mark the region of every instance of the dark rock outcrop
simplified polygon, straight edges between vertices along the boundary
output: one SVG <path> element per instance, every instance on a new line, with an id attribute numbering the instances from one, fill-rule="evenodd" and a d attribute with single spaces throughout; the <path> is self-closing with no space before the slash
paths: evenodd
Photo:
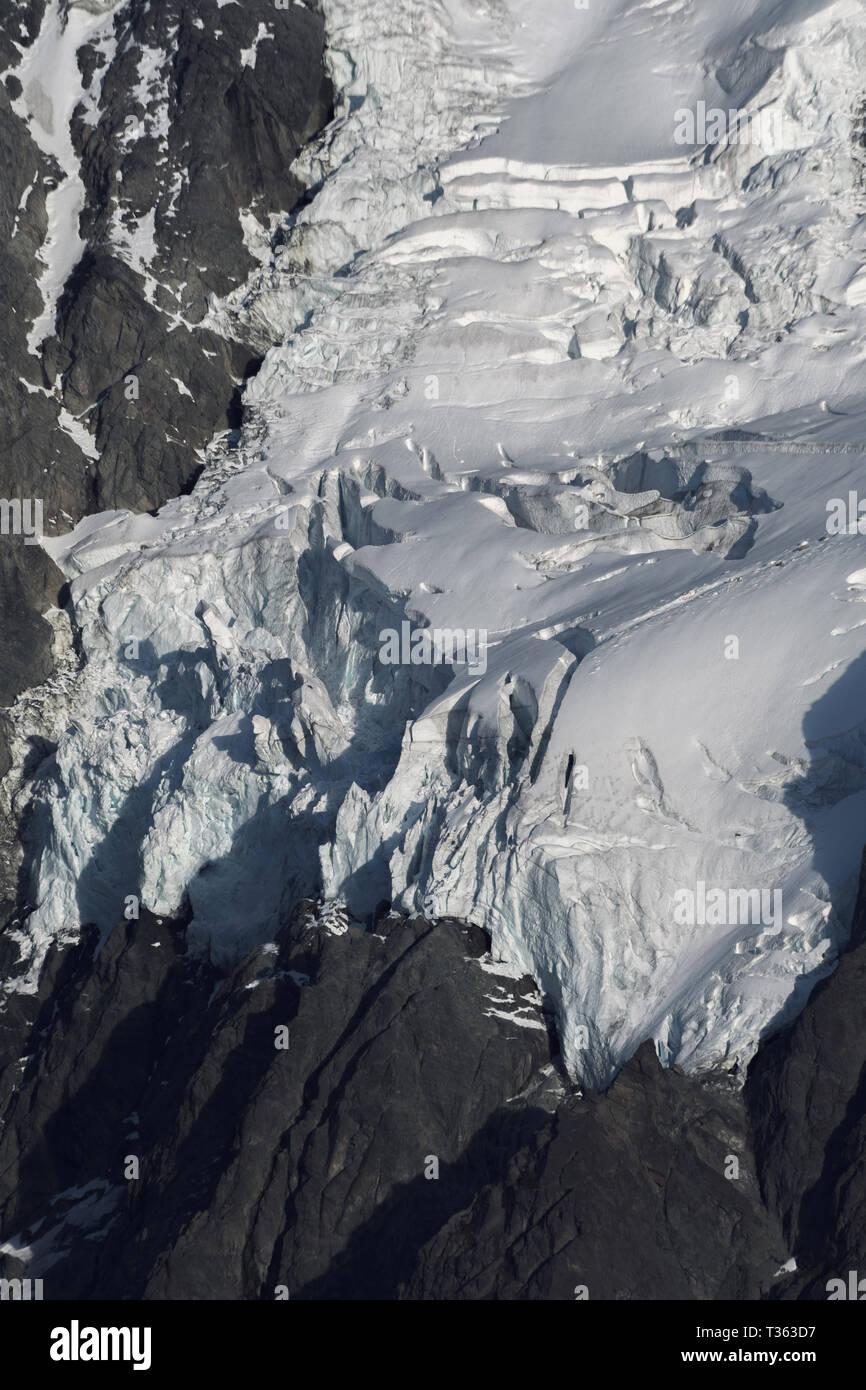
<path id="1" fill-rule="evenodd" d="M 769 1292 L 784 1254 L 782 1231 L 761 1204 L 741 1102 L 724 1078 L 709 1086 L 660 1066 L 650 1043 L 640 1050 L 606 1095 L 583 1094 L 561 1075 L 550 1020 L 532 982 L 499 976 L 478 928 L 388 914 L 371 930 L 334 931 L 304 903 L 271 946 L 255 951 L 226 979 L 185 955 L 183 926 L 148 916 L 117 928 L 93 963 L 93 940 L 52 956 L 43 1005 L 19 1003 L 19 1035 L 7 1027 L 3 1081 L 8 1100 L 0 1145 L 0 1205 L 3 1239 L 32 1249 L 28 1272 L 44 1279 L 47 1298 L 270 1299 L 284 1289 L 293 1299 L 570 1298 L 584 1285 L 592 1298 L 757 1298 Z M 138 1159 L 138 1177 L 123 1176 L 131 1158 Z M 6 1256 L 5 1273 L 21 1272 L 13 1255 Z M 28 1008 L 31 1038 L 19 1041 Z"/>
<path id="2" fill-rule="evenodd" d="M 480 928 L 383 912 L 367 931 L 303 902 L 272 942 L 223 975 L 187 952 L 185 924 L 143 916 L 117 927 L 99 952 L 94 934 L 49 954 L 38 997 L 13 996 L 0 1019 L 0 1239 L 0 1276 L 42 1277 L 48 1298 L 429 1300 L 434 1299 L 825 1299 L 827 1280 L 865 1266 L 862 1152 L 866 948 L 861 931 L 836 972 L 818 986 L 797 1023 L 763 1044 L 741 1091 L 729 1074 L 699 1079 L 659 1065 L 652 1043 L 644 1043 L 605 1094 L 583 1093 L 561 1070 L 551 1018 L 531 979 L 513 980 L 496 968 Z"/>
<path id="3" fill-rule="evenodd" d="M 805 1010 L 790 1027 L 766 1041 L 750 1069 L 744 1097 L 754 1132 L 759 1175 L 767 1205 L 782 1224 L 790 1251 L 796 1253 L 799 1271 L 786 1296 L 825 1297 L 827 1280 L 846 1277 L 851 1269 L 866 1275 L 866 1173 L 862 1159 L 866 1145 L 866 860 L 864 856 L 850 950 L 843 955 L 835 972 L 816 987 Z"/>
<path id="4" fill-rule="evenodd" d="M 7 429 L 0 465 L 0 498 L 42 500 L 45 533 L 64 532 L 85 514 L 109 508 L 152 510 L 189 487 L 200 467 L 199 452 L 216 432 L 236 430 L 241 421 L 241 387 L 260 359 L 251 345 L 223 338 L 203 325 L 209 294 L 223 295 L 244 282 L 255 262 L 245 244 L 239 211 L 246 208 L 267 229 L 270 213 L 289 214 L 305 191 L 289 169 L 301 146 L 330 119 L 332 93 L 324 69 L 322 16 L 305 4 L 278 8 L 269 0 L 220 7 L 215 0 L 130 1 L 114 12 L 114 56 L 93 45 L 79 49 L 78 65 L 96 117 L 78 106 L 70 128 L 86 194 L 79 229 L 87 248 L 60 295 L 55 326 L 36 356 L 28 349 L 27 334 L 43 309 L 38 254 L 47 234 L 46 194 L 67 176 L 54 160 L 41 152 L 14 106 L 22 87 L 12 72 L 0 88 L 0 153 L 5 174 L 0 194 L 0 407 Z M 21 535 L 0 535 L 0 602 L 17 620 L 4 625 L 0 653 L 0 708 L 46 678 L 52 668 L 52 633 L 42 614 L 62 601 L 62 576 L 38 545 L 27 545 Z M 16 68 L 23 48 L 36 41 L 45 12 L 44 0 L 32 0 L 0 14 L 0 48 L 4 70 Z M 148 227 L 142 254 L 124 252 L 121 242 Z M 8 738 L 0 719 L 0 776 L 9 766 Z M 262 24 L 272 36 L 255 45 Z"/>
<path id="5" fill-rule="evenodd" d="M 561 1070 L 551 1018 L 532 981 L 498 971 L 479 926 L 382 913 L 367 931 L 302 903 L 277 936 L 226 974 L 187 951 L 186 923 L 150 916 L 119 925 L 100 949 L 95 932 L 49 954 L 36 996 L 10 995 L 0 1021 L 0 1277 L 42 1277 L 47 1299 L 575 1299 L 825 1298 L 827 1279 L 866 1269 L 866 1188 L 860 1156 L 866 1131 L 866 885 L 862 887 L 851 950 L 817 989 L 795 1024 L 763 1043 L 741 1092 L 727 1075 L 698 1079 L 662 1067 L 646 1042 L 603 1095 L 582 1091 Z M 22 89 L 13 74 L 0 89 L 0 149 L 7 175 L 0 190 L 0 405 L 7 423 L 0 496 L 41 499 L 49 533 L 101 508 L 154 509 L 193 484 L 202 447 L 218 432 L 231 444 L 242 421 L 242 389 L 264 345 L 220 336 L 207 316 L 209 300 L 241 286 L 254 263 L 240 218 L 289 214 L 306 192 L 290 171 L 294 156 L 330 115 L 321 17 L 308 5 L 130 0 L 115 12 L 115 48 L 83 47 L 78 63 L 93 106 L 75 112 L 71 131 L 86 196 L 79 229 L 86 243 L 38 356 L 28 350 L 28 329 L 41 312 L 39 252 L 48 233 L 47 194 L 65 173 L 37 147 L 15 108 Z M 45 609 L 62 601 L 62 578 L 43 551 L 17 534 L 0 536 L 0 599 L 16 618 L 4 627 L 0 707 L 50 673 L 53 649 Z M 44 0 L 29 0 L 0 17 L 0 55 L 8 72 L 41 29 Z M 15 946 L 0 936 L 0 974 L 14 973 Z M 10 762 L 0 717 L 0 776 Z"/>

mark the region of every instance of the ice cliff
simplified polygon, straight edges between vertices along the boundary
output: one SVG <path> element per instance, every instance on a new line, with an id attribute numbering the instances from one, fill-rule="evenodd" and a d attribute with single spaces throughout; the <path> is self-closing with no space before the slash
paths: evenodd
<path id="1" fill-rule="evenodd" d="M 221 961 L 272 938 L 277 920 L 303 895 L 340 900 L 362 922 L 382 900 L 487 926 L 498 958 L 533 976 L 556 1005 L 568 1065 L 598 1085 L 649 1035 L 664 1059 L 697 1069 L 749 1059 L 763 1031 L 795 1012 L 846 938 L 862 844 L 866 757 L 863 663 L 866 589 L 862 536 L 828 531 L 828 502 L 848 498 L 862 470 L 866 218 L 862 116 L 866 26 L 860 4 L 757 0 L 700 8 L 681 0 L 580 8 L 565 0 L 426 1 L 324 0 L 329 59 L 340 106 L 327 132 L 294 172 L 312 196 L 261 251 L 261 267 L 241 288 L 210 300 L 209 322 L 266 353 L 246 391 L 243 434 L 215 439 L 196 487 L 152 516 L 106 512 L 45 545 L 68 577 L 85 664 L 71 687 L 57 752 L 31 791 L 32 909 L 17 934 L 33 983 L 47 941 L 93 921 L 108 931 L 133 897 L 158 916 L 190 905 L 194 940 Z M 383 631 L 484 633 L 484 669 L 382 661 Z M 783 910 L 772 920 L 677 921 L 676 893 L 701 885 L 742 895 L 781 890 Z M 678 114 L 698 107 L 765 117 L 712 143 L 677 143 Z"/>

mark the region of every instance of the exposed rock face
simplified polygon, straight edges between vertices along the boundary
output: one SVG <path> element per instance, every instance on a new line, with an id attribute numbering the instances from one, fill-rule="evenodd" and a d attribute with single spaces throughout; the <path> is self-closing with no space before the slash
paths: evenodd
<path id="1" fill-rule="evenodd" d="M 582 1092 L 561 1072 L 552 1020 L 533 982 L 501 974 L 480 928 L 384 912 L 365 932 L 334 906 L 302 903 L 271 945 L 255 950 L 227 975 L 187 952 L 184 923 L 143 916 L 116 928 L 94 960 L 97 934 L 49 955 L 38 997 L 14 996 L 0 1022 L 0 1241 L 0 1276 L 43 1277 L 48 1298 L 243 1299 L 741 1299 L 826 1297 L 826 1282 L 864 1264 L 861 1152 L 865 943 L 856 945 L 790 1028 L 763 1045 L 740 1092 L 729 1075 L 699 1079 L 660 1066 L 651 1042 L 644 1044 L 605 1094 Z M 781 1271 L 793 1254 L 799 1270 Z"/>
<path id="2" fill-rule="evenodd" d="M 513 982 L 477 964 L 488 943 L 479 930 L 388 916 L 367 933 L 301 907 L 273 947 L 255 952 L 227 979 L 188 960 L 178 925 L 150 917 L 116 930 L 93 965 L 91 938 L 48 966 L 43 1011 L 34 1019 L 32 1075 L 25 1075 L 6 1112 L 0 1155 L 4 1239 L 50 1213 L 70 1217 L 47 1261 L 54 1272 L 54 1296 L 90 1296 L 122 1288 L 128 1297 L 273 1298 L 273 1285 L 287 1283 L 294 1297 L 329 1276 L 331 1265 L 368 1222 L 420 1182 L 428 1200 L 388 1233 L 400 1255 L 381 1264 L 376 1292 L 390 1297 L 395 1271 L 411 1269 L 411 1252 L 469 1198 L 478 1181 L 464 1155 L 480 1128 L 495 1125 L 508 1097 L 556 1089 L 546 1017 L 529 981 Z M 4 1092 L 14 1079 L 20 1035 L 6 1014 Z M 94 1192 L 105 1238 L 80 1248 L 81 1217 L 87 1225 Z M 140 1180 L 124 1181 L 125 1155 L 140 1154 Z M 522 1099 L 501 1127 L 507 1135 L 529 1105 Z M 442 1165 L 439 1180 L 423 1178 L 430 1158 Z"/>
<path id="3" fill-rule="evenodd" d="M 583 1094 L 560 1075 L 549 1019 L 532 983 L 499 976 L 479 929 L 388 914 L 367 932 L 303 903 L 272 946 L 256 951 L 225 979 L 184 955 L 183 926 L 149 916 L 117 928 L 93 964 L 93 938 L 50 959 L 28 1042 L 22 1002 L 16 1027 L 5 1016 L 4 1094 L 15 1084 L 0 1144 L 0 1196 L 6 1275 L 22 1272 L 12 1251 L 30 1246 L 29 1274 L 45 1278 L 48 1297 L 273 1298 L 282 1287 L 295 1299 L 571 1298 L 585 1285 L 590 1298 L 758 1298 L 770 1293 L 787 1252 L 780 1226 L 761 1204 L 742 1100 L 723 1077 L 709 1085 L 660 1067 L 651 1044 L 643 1046 L 606 1095 Z M 132 1155 L 140 1162 L 138 1178 L 124 1178 Z"/>
<path id="4" fill-rule="evenodd" d="M 249 210 L 267 227 L 269 214 L 290 211 L 305 190 L 290 171 L 299 149 L 329 118 L 331 92 L 322 66 L 322 17 L 301 5 L 278 10 L 268 1 L 219 7 L 215 0 L 196 0 L 195 4 L 123 7 L 116 20 L 123 36 L 109 65 L 96 47 L 82 51 L 92 86 L 102 83 L 98 122 L 76 121 L 72 132 L 88 197 L 81 229 L 90 246 L 60 304 L 57 338 L 46 347 L 44 369 L 49 381 L 61 381 L 63 405 L 93 433 L 100 460 L 95 481 L 95 507 L 150 509 L 184 490 L 195 465 L 194 454 L 218 430 L 241 423 L 235 387 L 258 363 L 249 344 L 227 342 L 202 327 L 209 294 L 224 295 L 244 281 L 256 262 L 245 244 L 239 210 Z M 133 242 L 150 218 L 152 246 L 141 252 L 124 248 L 125 235 Z M 138 399 L 130 402 L 125 385 L 130 375 L 137 378 Z M 269 37 L 256 43 L 261 28 Z"/>
<path id="5" fill-rule="evenodd" d="M 710 1299 L 757 1299 L 768 1293 L 780 1264 L 778 1229 L 761 1207 L 742 1112 L 736 1097 L 721 1086 L 704 1087 L 675 1070 L 663 1071 L 649 1042 L 625 1065 L 608 1093 L 566 1097 L 495 1175 L 488 1172 L 480 1192 L 420 1250 L 402 1296 L 484 1299 Z M 732 1158 L 740 1164 L 738 1179 L 729 1178 Z"/>
<path id="6" fill-rule="evenodd" d="M 248 343 L 228 341 L 204 325 L 208 295 L 223 295 L 243 282 L 255 262 L 245 242 L 240 209 L 266 230 L 270 214 L 288 214 L 305 191 L 289 169 L 300 148 L 329 118 L 332 92 L 324 70 L 322 16 L 302 4 L 279 9 L 267 0 L 220 7 L 215 0 L 153 6 L 144 1 L 82 5 L 34 0 L 0 15 L 0 58 L 9 75 L 0 91 L 0 147 L 5 175 L 0 196 L 0 346 L 4 362 L 0 398 L 7 434 L 0 467 L 0 497 L 41 499 L 46 533 L 63 531 L 87 513 L 113 507 L 150 511 L 185 490 L 198 469 L 197 451 L 218 431 L 237 429 L 241 420 L 238 388 L 259 362 Z M 0 705 L 8 706 L 21 691 L 44 680 L 51 670 L 52 633 L 41 614 L 60 599 L 63 577 L 38 546 L 5 533 L 0 540 L 0 599 L 17 620 L 3 626 Z M 71 218 L 66 239 L 79 235 L 85 248 L 60 295 L 42 343 L 27 342 L 43 309 L 45 262 L 51 255 L 47 198 L 78 180 L 83 187 L 80 219 Z M 60 28 L 82 12 L 101 20 L 47 95 L 21 83 L 13 71 L 35 53 L 54 22 Z M 73 168 L 36 143 L 24 118 L 28 112 L 57 134 L 44 102 L 59 101 L 64 81 L 81 83 L 70 121 Z M 0 726 L 0 775 L 9 765 L 7 737 Z M 273 37 L 256 41 L 264 27 Z"/>
<path id="7" fill-rule="evenodd" d="M 781 1219 L 789 1250 L 797 1252 L 799 1271 L 796 1287 L 803 1297 L 824 1298 L 828 1279 L 847 1277 L 848 1270 L 866 1271 L 866 1186 L 862 1158 L 866 1136 L 866 876 L 861 870 L 860 893 L 852 932 L 852 949 L 843 956 L 835 973 L 817 986 L 806 1009 L 792 1026 L 765 1043 L 751 1068 L 744 1096 L 753 1126 L 760 1179 L 769 1208 Z"/>
<path id="8" fill-rule="evenodd" d="M 0 374 L 0 411 L 5 424 L 4 445 L 0 459 L 0 495 L 5 499 L 42 497 L 46 524 L 61 511 L 80 516 L 86 506 L 89 463 L 71 439 L 57 427 L 58 405 L 26 382 L 34 380 L 35 359 L 27 357 L 27 328 L 43 306 L 36 282 L 36 254 L 47 232 L 44 179 L 48 178 L 48 163 L 11 107 L 7 90 L 0 84 L 0 158 L 5 173 L 0 190 L 0 350 L 5 369 Z M 27 544 L 24 535 L 0 535 L 0 598 L 4 613 L 16 616 L 14 622 L 4 621 L 0 637 L 0 706 L 9 706 L 21 690 L 46 678 L 51 670 L 51 630 L 40 614 L 57 599 L 64 578 L 38 545 Z M 15 54 L 3 32 L 0 18 L 0 53 L 4 68 L 15 61 Z M 0 776 L 9 768 L 6 742 L 0 725 Z M 26 23 L 29 11 L 8 9 L 5 23 L 23 16 Z"/>
<path id="9" fill-rule="evenodd" d="M 727 1075 L 699 1079 L 660 1066 L 651 1043 L 643 1043 L 604 1094 L 581 1089 L 563 1073 L 550 1011 L 533 979 L 508 976 L 480 927 L 383 911 L 362 931 L 336 909 L 302 902 L 276 935 L 227 972 L 195 954 L 185 921 L 151 915 L 117 926 L 100 950 L 95 929 L 71 947 L 51 947 L 36 996 L 12 995 L 0 1017 L 0 1275 L 43 1278 L 47 1298 L 240 1299 L 696 1299 L 824 1298 L 827 1279 L 864 1265 L 862 1151 L 866 893 L 862 893 L 853 949 L 792 1027 L 764 1044 L 740 1093 Z M 9 423 L 0 492 L 44 499 L 46 528 L 57 531 L 94 509 L 151 510 L 190 487 L 200 448 L 219 431 L 230 449 L 243 416 L 240 389 L 263 348 L 247 315 L 209 316 L 209 299 L 241 286 L 254 262 L 251 243 L 272 212 L 289 213 L 306 192 L 289 170 L 297 150 L 327 119 L 331 97 L 322 69 L 322 19 L 306 5 L 175 3 L 34 0 L 0 21 L 0 55 L 7 70 L 38 42 L 47 17 L 83 12 L 104 22 L 74 60 L 81 93 L 70 120 L 74 170 L 35 143 L 20 113 L 39 96 L 11 73 L 0 91 L 0 145 L 10 174 L 0 191 L 1 403 Z M 39 548 L 5 535 L 0 543 L 0 597 L 17 615 L 5 632 L 0 704 L 51 672 L 51 628 L 40 615 L 60 600 L 61 577 Z M 80 178 L 82 251 L 34 350 L 52 191 Z M 675 498 L 637 503 L 651 458 L 638 453 L 605 499 L 664 528 Z M 740 490 L 744 518 L 771 506 L 765 496 L 714 479 L 713 527 Z M 521 530 L 548 526 L 544 496 L 524 502 L 510 483 L 502 495 Z M 306 563 L 304 600 L 330 654 L 334 626 Z M 606 357 L 610 325 L 586 321 L 569 356 Z M 347 819 L 333 838 L 311 809 L 311 843 L 339 856 L 354 834 Z M 508 776 L 531 757 L 515 687 Z M 655 302 L 673 314 L 678 296 L 658 292 L 664 259 L 643 265 Z M 296 731 L 321 697 L 312 681 L 284 721 Z M 664 812 L 654 761 L 640 750 L 645 787 Z M 37 732 L 28 757 L 45 772 L 52 741 Z M 263 765 L 287 755 L 288 737 L 255 749 Z M 0 976 L 15 972 L 15 945 L 0 937 Z M 337 511 L 351 525 L 353 493 L 342 486 Z M 117 837 L 97 846 L 93 875 L 116 848 Z M 229 323 L 248 338 L 226 339 L 214 325 Z M 218 870 L 237 889 L 237 859 Z M 352 611 L 341 570 L 340 610 Z M 147 824 L 134 802 L 125 819 Z M 338 564 L 323 543 L 321 568 Z M 9 762 L 0 729 L 0 773 Z M 0 853 L 14 867 L 4 832 Z"/>
<path id="10" fill-rule="evenodd" d="M 94 960 L 95 935 L 49 957 L 38 1001 L 19 996 L 0 1020 L 0 1105 L 6 1118 L 0 1137 L 0 1276 L 43 1277 L 48 1298 L 243 1299 L 695 1299 L 826 1298 L 826 1281 L 863 1264 L 863 1183 L 857 1164 L 862 1117 L 864 944 L 858 945 L 816 992 L 797 1024 L 762 1047 L 741 1092 L 724 1076 L 699 1080 L 660 1066 L 651 1043 L 644 1044 L 605 1094 L 582 1092 L 561 1073 L 551 1020 L 532 981 L 500 975 L 479 928 L 386 914 L 364 932 L 335 910 L 303 903 L 274 941 L 224 976 L 185 952 L 185 924 L 143 916 L 117 928 Z M 780 1271 L 794 1254 L 799 1272 Z"/>

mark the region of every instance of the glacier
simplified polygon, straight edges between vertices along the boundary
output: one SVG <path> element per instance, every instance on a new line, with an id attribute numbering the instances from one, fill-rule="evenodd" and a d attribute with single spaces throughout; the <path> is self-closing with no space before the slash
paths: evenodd
<path id="1" fill-rule="evenodd" d="M 861 89 L 866 23 L 856 0 L 739 0 L 720 8 L 666 0 L 578 8 L 571 0 L 536 0 L 530 19 L 516 0 L 323 0 L 338 108 L 325 136 L 297 162 L 312 191 L 243 288 L 209 304 L 209 323 L 260 345 L 265 362 L 246 387 L 243 435 L 214 439 L 195 489 L 150 516 L 104 513 L 43 544 L 68 577 L 83 666 L 56 685 L 57 748 L 28 790 L 32 907 L 15 934 L 27 971 L 6 988 L 33 990 L 50 941 L 72 939 L 85 922 L 111 930 L 131 895 L 160 916 L 188 910 L 194 946 L 225 964 L 273 937 L 276 922 L 302 896 L 323 898 L 363 924 L 383 901 L 431 916 L 459 916 L 491 931 L 494 958 L 533 978 L 556 1009 L 566 1065 L 600 1087 L 648 1035 L 664 1060 L 696 1071 L 747 1063 L 763 1034 L 794 1015 L 846 942 L 864 835 L 866 722 L 863 694 L 866 574 L 860 530 L 828 531 L 828 505 L 854 489 L 863 465 L 866 186 Z M 381 662 L 381 632 L 412 628 L 486 633 L 486 670 Z M 782 922 L 678 923 L 675 894 L 701 883 L 782 894 Z M 779 116 L 700 148 L 676 143 L 676 112 L 706 107 Z"/>

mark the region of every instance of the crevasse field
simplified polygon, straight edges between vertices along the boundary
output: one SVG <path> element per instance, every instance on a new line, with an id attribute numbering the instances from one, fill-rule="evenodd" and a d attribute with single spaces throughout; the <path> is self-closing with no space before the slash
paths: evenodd
<path id="1" fill-rule="evenodd" d="M 489 0 L 324 0 L 337 116 L 303 166 L 315 192 L 274 253 L 252 215 L 243 222 L 262 267 L 242 291 L 210 306 L 210 321 L 260 344 L 265 363 L 247 388 L 243 438 L 215 440 L 195 489 L 152 516 L 94 516 L 46 546 L 69 577 L 86 665 L 56 688 L 68 714 L 52 771 L 36 788 L 36 909 L 18 931 L 32 989 L 48 941 L 92 921 L 109 930 L 132 893 L 159 915 L 190 908 L 196 945 L 222 961 L 272 937 L 280 915 L 306 894 L 325 900 L 334 923 L 366 919 L 383 899 L 430 916 L 455 915 L 488 928 L 496 958 L 532 975 L 556 1006 L 568 1066 L 598 1086 L 650 1035 L 663 1059 L 697 1071 L 749 1060 L 762 1034 L 794 1014 L 847 938 L 862 848 L 866 781 L 866 546 L 856 527 L 866 416 L 866 158 L 863 109 L 866 19 L 860 0 L 659 0 L 655 3 Z M 469 634 L 484 659 L 462 665 L 382 659 L 383 635 L 407 630 Z M 27 62 L 60 65 L 73 89 L 78 73 L 47 26 Z M 135 267 L 148 274 L 148 229 L 118 242 Z M 73 177 L 53 210 L 58 248 L 76 196 Z M 50 261 L 44 284 L 50 307 L 70 267 Z M 95 43 L 112 10 L 77 19 Z M 725 910 L 684 910 L 712 894 Z"/>

